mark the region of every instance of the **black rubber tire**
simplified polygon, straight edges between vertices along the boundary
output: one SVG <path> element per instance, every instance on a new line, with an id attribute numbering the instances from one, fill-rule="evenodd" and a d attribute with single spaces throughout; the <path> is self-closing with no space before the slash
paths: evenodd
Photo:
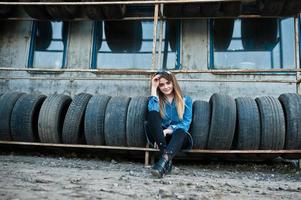
<path id="1" fill-rule="evenodd" d="M 241 7 L 241 2 L 222 2 L 221 5 L 220 11 L 223 16 L 235 17 L 239 16 L 241 12 L 240 13 Z"/>
<path id="2" fill-rule="evenodd" d="M 179 23 L 175 20 L 170 20 L 166 21 L 166 29 L 167 27 L 169 32 L 168 37 L 168 39 L 170 47 L 172 52 L 176 52 L 177 50 L 176 41 L 177 43 L 177 23 Z"/>
<path id="3" fill-rule="evenodd" d="M 0 8 L 0 18 L 4 18 L 9 17 L 9 16 L 12 12 L 13 8 L 13 6 L 9 5 L 1 5 Z M 2 1 L 5 2 L 11 2 L 9 1 Z"/>
<path id="4" fill-rule="evenodd" d="M 164 16 L 172 18 L 175 17 L 182 17 L 182 9 L 183 5 L 181 4 L 169 4 L 171 5 L 165 4 L 164 7 L 163 12 Z"/>
<path id="5" fill-rule="evenodd" d="M 279 100 L 281 103 L 283 107 L 285 116 L 286 128 L 285 143 L 284 148 L 290 150 L 297 149 L 301 149 L 301 96 L 297 94 L 293 93 L 288 93 L 280 95 Z"/>
<path id="6" fill-rule="evenodd" d="M 130 100 L 130 98 L 128 97 L 124 97 L 118 96 L 116 97 L 112 97 L 108 103 L 105 115 L 105 128 L 104 126 L 105 134 L 105 139 L 106 145 L 117 146 L 126 146 L 127 143 L 126 138 L 126 129 L 127 111 Z"/>
<path id="7" fill-rule="evenodd" d="M 142 45 L 142 25 L 141 21 L 105 21 L 105 33 L 107 44 L 113 53 L 114 52 L 138 52 L 140 49 Z"/>
<path id="8" fill-rule="evenodd" d="M 234 19 L 216 19 L 213 21 L 213 25 L 214 43 L 214 49 L 217 51 L 223 51 L 227 50 L 231 42 L 233 33 L 234 25 Z"/>
<path id="9" fill-rule="evenodd" d="M 40 141 L 43 143 L 62 143 L 62 135 L 63 123 L 69 106 L 72 100 L 69 96 L 61 94 L 53 94 L 55 95 L 48 96 L 44 102 L 41 108 L 38 121 L 38 130 Z"/>
<path id="10" fill-rule="evenodd" d="M 44 5 L 39 6 L 35 6 L 25 5 L 23 7 L 26 13 L 31 17 L 36 19 L 45 20 L 50 20 L 52 19 L 50 15 L 48 13 Z M 24 2 L 40 2 L 40 0 L 21 0 Z"/>
<path id="11" fill-rule="evenodd" d="M 220 4 L 220 2 L 216 2 L 212 3 L 202 3 L 200 7 L 200 16 L 205 17 L 212 17 L 220 15 L 221 2 Z"/>
<path id="12" fill-rule="evenodd" d="M 285 140 L 285 123 L 284 112 L 282 107 L 278 99 L 268 96 L 266 97 L 262 97 L 256 98 L 256 101 L 260 112 L 261 124 L 261 140 L 259 149 L 264 150 L 279 150 L 283 149 Z"/>
<path id="13" fill-rule="evenodd" d="M 286 0 L 281 13 L 281 16 L 295 16 L 301 12 L 301 1 L 299 0 Z"/>
<path id="14" fill-rule="evenodd" d="M 47 5 L 46 8 L 47 11 L 50 16 L 51 16 L 52 20 L 57 21 L 67 20 L 71 20 L 79 15 L 80 11 L 79 6 L 61 5 Z M 61 0 L 41 0 L 41 2 L 62 2 Z M 64 2 L 73 1 L 71 0 L 65 0 Z"/>
<path id="15" fill-rule="evenodd" d="M 127 8 L 126 5 L 104 5 L 102 8 L 102 9 L 105 19 L 120 19 L 124 18 Z"/>
<path id="16" fill-rule="evenodd" d="M 259 11 L 261 15 L 266 16 L 279 16 L 281 13 L 283 9 L 285 2 L 284 0 L 257 0 L 257 6 Z"/>
<path id="17" fill-rule="evenodd" d="M 5 6 L 0 6 L 0 18 L 4 18 L 8 17 L 10 12 L 11 12 L 12 8 L 11 6 L 7 6 L 3 5 Z"/>
<path id="18" fill-rule="evenodd" d="M 16 102 L 20 97 L 20 96 L 24 95 L 24 93 L 14 92 L 9 92 L 2 94 L 0 98 L 0 140 L 3 140 L 8 141 L 12 140 L 11 132 L 11 128 L 10 124 L 12 111 L 14 106 Z"/>
<path id="19" fill-rule="evenodd" d="M 183 4 L 182 7 L 182 16 L 187 17 L 196 17 L 200 16 L 201 5 L 198 3 L 189 3 L 187 4 Z"/>
<path id="20" fill-rule="evenodd" d="M 85 139 L 84 130 L 84 117 L 86 109 L 88 102 L 92 96 L 92 95 L 84 93 L 80 93 L 74 97 L 67 111 L 64 122 L 63 126 L 62 135 L 62 142 L 65 144 L 81 144 L 86 143 Z"/>
<path id="21" fill-rule="evenodd" d="M 100 5 L 89 5 L 82 7 L 84 8 L 84 12 L 89 19 L 96 20 L 103 20 L 105 18 L 103 13 L 102 6 Z M 98 0 L 82 0 L 82 2 L 98 2 Z"/>
<path id="22" fill-rule="evenodd" d="M 89 101 L 87 105 L 85 116 L 84 127 L 85 136 L 87 144 L 92 145 L 104 145 L 105 143 L 104 129 L 105 117 L 106 108 L 109 101 L 111 97 L 109 96 L 101 95 L 97 95 L 92 97 Z"/>
<path id="23" fill-rule="evenodd" d="M 35 44 L 35 50 L 40 51 L 46 50 L 49 46 L 52 40 L 52 34 L 53 34 L 51 22 L 47 21 L 39 21 L 35 22 L 37 27 L 36 31 Z"/>
<path id="24" fill-rule="evenodd" d="M 11 133 L 13 141 L 32 142 L 39 142 L 38 127 L 38 118 L 41 107 L 43 103 L 46 98 L 46 96 L 41 94 L 25 94 L 20 97 L 17 101 L 12 111 L 11 118 Z"/>
<path id="25" fill-rule="evenodd" d="M 245 50 L 250 51 L 270 51 L 277 45 L 278 41 L 277 35 L 278 31 L 278 19 L 273 19 L 253 18 L 249 18 L 247 19 L 242 19 L 241 22 L 241 31 L 242 43 Z"/>
<path id="26" fill-rule="evenodd" d="M 237 115 L 236 130 L 235 137 L 234 141 L 235 141 L 233 145 L 235 149 L 244 150 L 258 150 L 260 145 L 260 134 L 261 129 L 259 109 L 255 100 L 249 97 L 240 97 L 235 99 L 236 103 L 237 111 Z"/>
<path id="27" fill-rule="evenodd" d="M 146 120 L 148 101 L 147 97 L 133 97 L 130 101 L 127 112 L 126 131 L 126 136 L 127 146 L 132 147 L 145 147 L 146 143 L 146 139 L 144 127 L 144 123 Z"/>
<path id="28" fill-rule="evenodd" d="M 252 1 L 248 2 L 242 2 L 241 7 L 241 14 L 244 15 L 258 15 L 260 14 L 258 10 L 258 7 L 256 1 Z"/>
<path id="29" fill-rule="evenodd" d="M 193 141 L 193 149 L 206 149 L 208 140 L 209 130 L 210 129 L 211 111 L 210 104 L 207 102 L 198 100 L 193 102 L 193 116 L 191 126 L 191 134 Z"/>
<path id="30" fill-rule="evenodd" d="M 223 94 L 218 94 L 216 93 L 211 96 L 210 101 L 210 106 L 212 111 L 210 128 L 207 146 L 208 149 L 215 149 L 228 150 L 231 148 L 234 136 L 236 121 L 236 107 L 235 100 L 230 96 Z"/>

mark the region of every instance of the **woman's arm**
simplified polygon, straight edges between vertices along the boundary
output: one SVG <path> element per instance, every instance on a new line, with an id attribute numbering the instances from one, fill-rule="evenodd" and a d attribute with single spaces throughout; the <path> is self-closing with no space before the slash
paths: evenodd
<path id="1" fill-rule="evenodd" d="M 159 81 L 160 75 L 154 75 L 156 76 L 152 77 L 151 82 L 151 96 L 157 96 L 157 89 L 159 85 Z"/>
<path id="2" fill-rule="evenodd" d="M 183 116 L 183 120 L 179 122 L 179 123 L 175 125 L 171 125 L 171 127 L 173 130 L 174 131 L 178 129 L 182 129 L 187 132 L 188 132 L 192 119 L 192 102 L 191 98 L 187 96 L 188 97 L 184 97 L 185 108 Z"/>
<path id="3" fill-rule="evenodd" d="M 157 93 L 157 89 L 159 84 L 159 77 L 160 77 L 159 75 L 155 75 L 155 76 L 151 78 L 151 96 L 149 97 L 148 106 L 148 111 L 155 111 L 159 112 L 159 101 Z"/>

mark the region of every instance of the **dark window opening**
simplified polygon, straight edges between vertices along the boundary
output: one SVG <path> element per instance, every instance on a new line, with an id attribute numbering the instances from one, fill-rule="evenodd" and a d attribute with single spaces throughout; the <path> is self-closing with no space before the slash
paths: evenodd
<path id="1" fill-rule="evenodd" d="M 33 24 L 32 37 L 30 51 L 28 66 L 30 67 L 45 68 L 60 68 L 64 67 L 65 59 L 67 38 L 68 32 L 68 23 L 59 22 L 39 21 L 34 21 Z"/>
<path id="2" fill-rule="evenodd" d="M 153 32 L 153 21 L 140 21 L 115 21 L 95 22 L 94 31 L 92 64 L 92 68 L 107 68 L 130 69 L 151 69 L 152 65 Z M 157 55 L 157 62 L 158 68 L 176 69 L 180 60 L 177 56 L 179 51 L 179 21 L 171 22 L 167 22 L 163 21 L 162 38 L 162 46 L 159 45 L 160 23 L 158 23 L 157 52 L 161 53 Z M 161 51 L 159 49 L 161 46 Z"/>
<path id="3" fill-rule="evenodd" d="M 210 24 L 211 45 L 210 50 L 210 68 L 221 69 L 262 69 L 285 68 L 295 68 L 295 47 L 294 24 L 294 18 L 288 18 L 286 19 L 244 19 L 228 20 L 224 22 L 220 20 L 212 20 Z"/>

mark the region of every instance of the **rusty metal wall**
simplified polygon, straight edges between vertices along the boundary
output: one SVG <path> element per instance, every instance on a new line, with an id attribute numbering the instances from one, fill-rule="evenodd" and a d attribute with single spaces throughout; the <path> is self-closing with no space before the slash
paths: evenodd
<path id="1" fill-rule="evenodd" d="M 72 96 L 81 92 L 86 92 L 92 94 L 104 94 L 112 96 L 147 96 L 149 93 L 149 75 L 120 75 L 98 74 L 91 72 L 55 72 L 50 73 L 18 71 L 0 70 L 0 92 L 4 92 L 12 90 L 27 92 L 40 92 L 47 95 L 55 93 L 61 93 L 68 94 Z M 184 90 L 184 94 L 189 95 L 195 100 L 198 99 L 208 100 L 213 93 L 218 92 L 229 94 L 234 97 L 243 96 L 249 96 L 254 97 L 268 95 L 278 97 L 281 93 L 290 92 L 296 92 L 295 74 L 275 74 L 253 75 L 230 75 L 207 73 L 183 73 L 177 75 L 180 84 Z M 208 33 L 206 20 L 184 20 L 182 27 L 182 42 L 181 63 L 184 69 L 195 69 L 206 70 L 208 63 Z M 0 67 L 19 67 L 26 68 L 27 64 L 32 23 L 29 21 L 9 21 L 14 26 L 3 26 L 10 31 L 0 32 Z M 67 68 L 77 68 L 88 69 L 91 62 L 91 57 L 93 25 L 92 21 L 75 21 L 71 23 L 67 49 Z"/>

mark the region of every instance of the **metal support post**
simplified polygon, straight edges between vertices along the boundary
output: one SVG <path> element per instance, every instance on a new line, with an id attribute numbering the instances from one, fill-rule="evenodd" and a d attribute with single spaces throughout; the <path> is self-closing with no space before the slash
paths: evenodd
<path id="1" fill-rule="evenodd" d="M 156 50 L 157 36 L 157 32 L 158 18 L 159 8 L 159 4 L 155 4 L 154 19 L 154 24 L 153 28 L 154 26 L 153 33 L 153 41 L 152 58 L 152 69 L 157 69 L 156 62 Z"/>
<path id="2" fill-rule="evenodd" d="M 294 22 L 295 38 L 295 57 L 296 79 L 296 93 L 299 94 L 300 94 L 300 71 L 297 70 L 300 69 L 300 56 L 299 39 L 299 21 L 298 19 L 299 15 L 294 18 Z"/>

